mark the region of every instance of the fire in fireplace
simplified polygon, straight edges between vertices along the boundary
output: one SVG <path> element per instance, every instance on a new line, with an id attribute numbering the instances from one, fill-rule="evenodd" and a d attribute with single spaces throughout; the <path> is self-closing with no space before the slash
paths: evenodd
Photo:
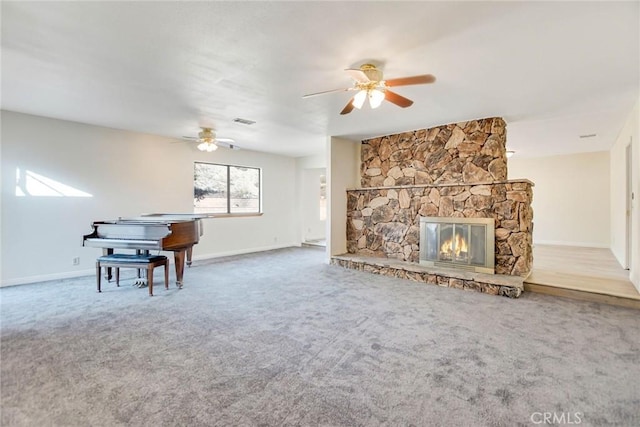
<path id="1" fill-rule="evenodd" d="M 495 263 L 494 244 L 495 229 L 495 220 L 486 218 L 422 217 L 420 223 L 420 263 L 426 265 L 462 269 L 493 274 Z"/>
<path id="2" fill-rule="evenodd" d="M 460 262 L 467 263 L 469 251 L 468 242 L 468 228 L 456 227 L 453 225 L 446 225 L 441 227 L 441 236 L 444 236 L 444 243 L 441 244 L 439 256 L 441 260 Z"/>

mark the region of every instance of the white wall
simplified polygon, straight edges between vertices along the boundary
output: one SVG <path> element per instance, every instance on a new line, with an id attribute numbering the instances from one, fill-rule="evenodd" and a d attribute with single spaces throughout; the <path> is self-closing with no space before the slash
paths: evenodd
<path id="1" fill-rule="evenodd" d="M 638 199 L 640 198 L 640 114 L 639 99 L 629 117 L 610 152 L 611 185 L 610 190 L 611 242 L 611 250 L 622 265 L 627 264 L 630 268 L 630 278 L 635 287 L 640 291 L 640 207 Z M 635 196 L 631 206 L 632 230 L 631 241 L 632 245 L 631 252 L 631 259 L 625 259 L 626 245 L 626 239 L 630 237 L 626 235 L 626 167 L 625 154 L 628 144 L 632 144 L 632 190 Z"/>
<path id="2" fill-rule="evenodd" d="M 296 158 L 296 163 L 299 170 L 308 169 L 327 168 L 327 156 L 325 151 L 322 152 L 314 155 L 300 157 Z"/>
<path id="3" fill-rule="evenodd" d="M 94 273 L 95 258 L 100 254 L 100 249 L 82 247 L 82 236 L 91 232 L 90 224 L 96 220 L 106 220 L 152 212 L 193 212 L 193 161 L 217 162 L 262 168 L 263 215 L 256 217 L 205 219 L 203 238 L 194 248 L 194 259 L 263 250 L 300 244 L 296 208 L 296 171 L 294 158 L 242 150 L 237 151 L 221 149 L 213 153 L 203 153 L 195 149 L 195 144 L 177 143 L 172 139 L 10 112 L 2 111 L 1 155 L 2 165 L 1 249 L 2 253 L 0 278 L 2 286 Z M 34 172 L 91 194 L 94 197 L 17 197 L 15 193 L 17 168 Z M 80 266 L 72 266 L 72 257 L 81 257 Z"/>
<path id="4" fill-rule="evenodd" d="M 551 244 L 608 248 L 610 244 L 610 218 L 609 199 L 610 183 L 609 152 L 594 152 L 559 156 L 519 159 L 515 156 L 508 160 L 508 179 L 526 178 L 534 182 L 533 195 L 534 225 L 533 242 L 539 244 Z"/>
<path id="5" fill-rule="evenodd" d="M 331 256 L 346 253 L 346 233 L 347 201 L 346 190 L 360 187 L 360 154 L 361 142 L 348 140 L 329 136 L 327 151 L 327 192 L 328 202 L 327 225 L 327 259 L 329 260 Z"/>

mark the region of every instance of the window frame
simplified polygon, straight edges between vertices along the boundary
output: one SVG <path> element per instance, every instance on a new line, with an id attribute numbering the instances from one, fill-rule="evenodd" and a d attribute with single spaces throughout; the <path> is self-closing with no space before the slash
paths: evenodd
<path id="1" fill-rule="evenodd" d="M 262 168 L 249 166 L 199 161 L 194 161 L 194 173 L 197 164 L 200 164 L 216 166 L 221 166 L 226 168 L 226 212 L 199 212 L 201 213 L 205 213 L 213 215 L 217 217 L 231 217 L 254 216 L 259 216 L 263 215 L 262 188 Z M 258 170 L 258 212 L 231 212 L 231 173 L 230 171 L 232 167 Z M 193 180 L 192 190 L 195 190 L 195 176 Z M 194 199 L 194 207 L 193 205 L 194 213 L 196 208 L 195 203 L 195 196 Z"/>

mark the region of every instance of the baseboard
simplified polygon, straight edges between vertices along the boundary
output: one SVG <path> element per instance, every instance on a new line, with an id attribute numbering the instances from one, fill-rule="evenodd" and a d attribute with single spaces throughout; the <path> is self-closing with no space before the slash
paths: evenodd
<path id="1" fill-rule="evenodd" d="M 5 280 L 0 283 L 0 287 L 4 287 L 18 285 L 49 281 L 58 280 L 95 275 L 97 270 L 93 269 L 90 269 L 67 272 L 48 274 L 31 276 L 20 278 Z"/>
<path id="2" fill-rule="evenodd" d="M 4 287 L 50 281 L 96 275 L 95 269 L 87 269 L 74 271 L 40 275 L 31 276 L 6 280 L 0 282 L 0 288 Z M 299 243 L 290 243 L 253 248 L 199 255 L 194 255 L 193 260 L 203 260 L 250 253 L 259 252 L 290 247 L 300 247 Z M 173 256 L 170 256 L 170 263 L 173 264 Z"/>
<path id="3" fill-rule="evenodd" d="M 610 246 L 605 244 L 601 244 L 582 242 L 555 241 L 545 240 L 537 240 L 533 242 L 533 245 L 543 245 L 562 246 L 585 247 L 591 248 L 595 248 L 610 249 Z"/>
<path id="4" fill-rule="evenodd" d="M 194 261 L 212 259 L 230 256 L 247 254 L 252 253 L 286 248 L 291 247 L 299 247 L 302 245 L 299 243 L 289 243 L 285 244 L 273 245 L 258 247 L 241 249 L 237 250 L 220 252 L 212 253 L 208 254 L 194 255 L 193 259 Z"/>
<path id="5" fill-rule="evenodd" d="M 304 241 L 325 240 L 327 238 L 324 236 L 318 236 L 316 237 L 312 236 L 309 236 L 305 237 Z"/>

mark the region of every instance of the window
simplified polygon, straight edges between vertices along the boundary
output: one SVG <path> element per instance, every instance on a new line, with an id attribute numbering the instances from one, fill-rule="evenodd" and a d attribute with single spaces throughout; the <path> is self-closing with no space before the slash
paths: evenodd
<path id="1" fill-rule="evenodd" d="M 260 195 L 261 175 L 261 170 L 258 168 L 194 162 L 194 213 L 223 213 L 228 214 L 261 213 Z"/>

